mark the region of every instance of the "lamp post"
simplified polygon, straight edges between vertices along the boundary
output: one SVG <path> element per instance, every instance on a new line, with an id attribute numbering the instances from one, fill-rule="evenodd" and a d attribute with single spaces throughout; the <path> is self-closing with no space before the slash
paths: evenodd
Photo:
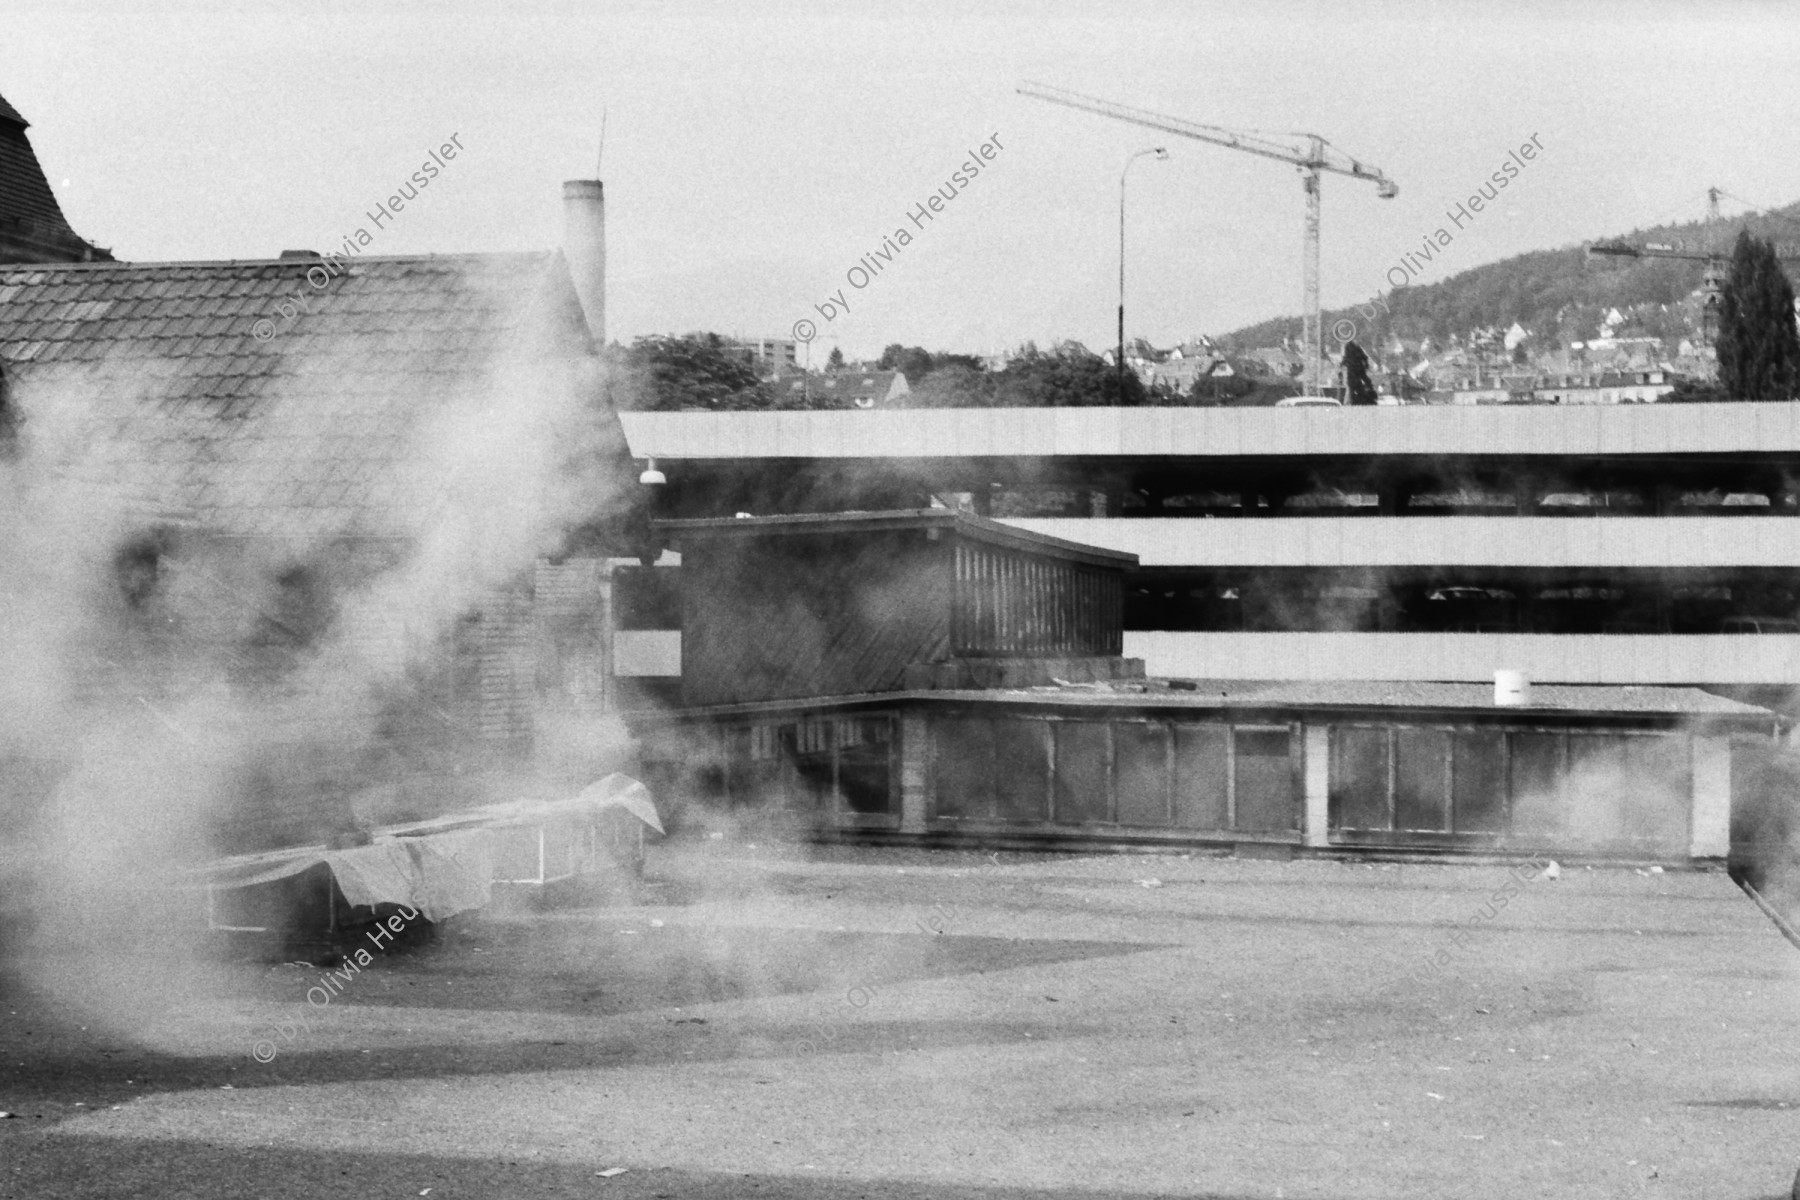
<path id="1" fill-rule="evenodd" d="M 1120 188 L 1118 339 L 1116 364 L 1118 387 L 1118 402 L 1123 404 L 1124 392 L 1125 352 L 1124 313 L 1125 291 L 1125 186 L 1130 167 L 1138 158 L 1151 155 L 1160 161 L 1168 159 L 1169 155 L 1165 147 L 1155 147 L 1138 151 L 1128 157 L 1121 173 Z"/>

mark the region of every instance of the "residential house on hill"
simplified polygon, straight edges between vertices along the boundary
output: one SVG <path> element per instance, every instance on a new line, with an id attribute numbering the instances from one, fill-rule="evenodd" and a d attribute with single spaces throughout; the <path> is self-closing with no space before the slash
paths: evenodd
<path id="1" fill-rule="evenodd" d="M 1672 372 L 1664 369 L 1629 371 L 1610 371 L 1553 387 L 1540 386 L 1537 393 L 1539 400 L 1565 404 L 1652 403 L 1674 390 L 1675 377 Z"/>
<path id="2" fill-rule="evenodd" d="M 1206 379 L 1231 377 L 1235 372 L 1223 357 L 1198 355 L 1180 358 L 1172 356 L 1163 362 L 1149 364 L 1138 374 L 1147 387 L 1165 389 L 1184 396 L 1196 384 Z"/>
<path id="3" fill-rule="evenodd" d="M 892 406 L 911 391 L 904 373 L 897 370 L 864 370 L 842 371 L 793 379 L 786 383 L 784 394 L 789 401 L 811 396 L 816 401 L 824 401 L 827 407 L 875 408 Z"/>
<path id="4" fill-rule="evenodd" d="M 1304 359 L 1297 351 L 1284 347 L 1264 347 L 1250 350 L 1243 357 L 1260 362 L 1276 377 L 1298 376 L 1304 368 Z"/>

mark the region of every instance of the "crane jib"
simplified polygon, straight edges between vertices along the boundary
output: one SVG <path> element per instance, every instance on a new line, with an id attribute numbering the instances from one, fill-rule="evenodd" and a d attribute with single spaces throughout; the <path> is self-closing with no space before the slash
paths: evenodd
<path id="1" fill-rule="evenodd" d="M 1185 137 L 1293 164 L 1302 169 L 1307 208 L 1303 239 L 1303 328 L 1307 346 L 1309 392 L 1317 394 L 1322 370 L 1322 325 L 1318 294 L 1320 205 L 1320 172 L 1328 171 L 1375 182 L 1378 198 L 1391 199 L 1398 194 L 1398 186 L 1381 171 L 1341 153 L 1328 154 L 1326 149 L 1337 150 L 1317 134 L 1294 134 L 1304 140 L 1297 145 L 1283 144 L 1243 131 L 1194 123 L 1026 80 L 1017 90 L 1020 94 Z M 1123 340 L 1123 313 L 1121 304 L 1121 344 Z"/>

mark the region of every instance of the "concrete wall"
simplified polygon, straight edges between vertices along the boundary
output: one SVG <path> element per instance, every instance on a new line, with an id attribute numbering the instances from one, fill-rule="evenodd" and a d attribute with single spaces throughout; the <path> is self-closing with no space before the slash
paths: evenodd
<path id="1" fill-rule="evenodd" d="M 1130 519 L 1049 518 L 1007 519 L 1004 523 L 1030 531 L 1138 555 L 1142 566 L 1247 566 L 1251 567 L 1442 566 L 1669 568 L 1694 567 L 1800 567 L 1800 528 L 1793 522 L 1745 517 L 1447 517 L 1329 517 L 1253 521 L 1168 518 Z"/>
<path id="2" fill-rule="evenodd" d="M 706 413 L 620 413 L 633 457 L 662 459 L 999 458 L 1073 456 L 1290 456 L 1315 454 L 1532 455 L 1800 453 L 1800 403 L 1723 403 L 1719 404 L 1587 406 L 1525 405 L 1352 408 L 1179 408 L 915 409 Z"/>
<path id="3" fill-rule="evenodd" d="M 1123 653 L 1143 660 L 1150 676 L 1268 680 L 1351 679 L 1491 681 L 1496 669 L 1520 670 L 1539 682 L 1678 685 L 1789 684 L 1800 678 L 1800 635 L 1596 635 L 1377 633 L 1271 633 L 1126 631 Z"/>
<path id="4" fill-rule="evenodd" d="M 1731 788 L 1731 762 L 1730 739 L 1725 737 L 1698 736 L 1693 739 L 1693 815 L 1691 833 L 1690 856 L 1697 859 L 1725 859 L 1730 852 Z"/>

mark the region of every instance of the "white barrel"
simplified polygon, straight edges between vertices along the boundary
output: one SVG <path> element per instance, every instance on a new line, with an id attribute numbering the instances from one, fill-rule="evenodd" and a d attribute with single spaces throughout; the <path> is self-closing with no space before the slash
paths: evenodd
<path id="1" fill-rule="evenodd" d="M 1495 705 L 1501 707 L 1525 707 L 1531 704 L 1531 687 L 1529 679 L 1523 672 L 1514 670 L 1497 670 L 1495 674 Z"/>

